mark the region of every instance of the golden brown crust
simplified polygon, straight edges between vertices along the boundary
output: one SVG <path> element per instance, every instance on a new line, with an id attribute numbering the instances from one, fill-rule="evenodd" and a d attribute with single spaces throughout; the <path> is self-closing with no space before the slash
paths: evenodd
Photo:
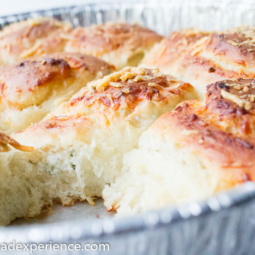
<path id="1" fill-rule="evenodd" d="M 14 63 L 24 58 L 32 56 L 41 55 L 46 53 L 50 53 L 59 51 L 63 51 L 65 46 L 66 41 L 62 35 L 71 31 L 71 27 L 63 23 L 53 19 L 49 18 L 41 18 L 37 19 L 30 19 L 26 21 L 18 22 L 4 28 L 0 33 L 0 48 L 2 64 Z"/>
<path id="2" fill-rule="evenodd" d="M 185 74 L 184 75 L 186 79 L 190 76 L 191 78 L 192 79 L 196 81 L 203 86 L 210 83 L 226 79 L 241 79 L 239 78 L 247 79 L 251 78 L 254 76 L 238 71 L 229 69 L 225 69 L 217 63 L 204 57 L 187 54 L 183 56 L 179 65 L 178 63 L 178 70 L 180 71 L 179 75 Z"/>
<path id="3" fill-rule="evenodd" d="M 35 59 L 28 59 L 15 66 L 2 67 L 0 70 L 0 89 L 1 100 L 3 104 L 7 104 L 9 107 L 22 108 L 32 105 L 38 105 L 48 98 L 49 94 L 51 94 L 54 89 L 57 89 L 61 86 L 66 86 L 72 82 L 75 78 L 75 73 L 78 71 L 87 71 L 92 74 L 95 75 L 100 72 L 102 76 L 114 70 L 114 68 L 103 61 L 91 56 L 72 53 L 55 53 L 57 54 L 48 55 Z"/>
<path id="4" fill-rule="evenodd" d="M 254 28 L 247 27 L 243 27 L 243 29 L 237 28 L 220 33 L 214 33 L 200 41 L 188 50 L 180 66 L 183 70 L 191 68 L 193 72 L 196 68 L 200 71 L 194 72 L 198 75 L 201 71 L 205 71 L 207 76 L 208 76 L 207 81 L 211 82 L 220 80 L 221 79 L 228 79 L 233 78 L 237 79 L 242 78 L 254 78 L 254 72 L 249 69 L 254 68 L 254 59 L 255 45 L 253 42 L 252 34 L 254 34 Z M 194 63 L 194 69 L 192 66 Z"/>
<path id="5" fill-rule="evenodd" d="M 177 81 L 174 77 L 163 74 L 157 69 L 142 67 L 135 68 L 127 67 L 120 71 L 111 74 L 102 79 L 91 82 L 77 93 L 66 103 L 51 113 L 42 121 L 29 127 L 25 130 L 15 134 L 15 137 L 19 137 L 21 142 L 27 135 L 32 142 L 41 143 L 41 137 L 47 137 L 51 141 L 63 136 L 64 133 L 68 134 L 66 140 L 73 135 L 79 137 L 79 139 L 90 139 L 89 133 L 99 129 L 105 129 L 115 122 L 114 127 L 120 125 L 129 124 L 135 127 L 145 124 L 142 122 L 151 121 L 147 119 L 156 117 L 150 115 L 160 115 L 173 107 L 186 98 L 193 98 L 195 95 L 193 87 L 190 84 Z"/>
<path id="6" fill-rule="evenodd" d="M 206 91 L 206 84 L 226 79 L 238 79 L 242 78 L 247 79 L 253 79 L 255 71 L 254 59 L 255 55 L 255 43 L 253 42 L 255 33 L 255 27 L 241 27 L 219 33 L 212 33 L 200 39 L 195 43 L 182 47 L 177 58 L 175 52 L 168 49 L 176 47 L 181 43 L 178 40 L 172 44 L 161 46 L 167 48 L 160 58 L 158 58 L 152 54 L 149 54 L 147 58 L 163 71 L 171 74 L 184 81 L 188 81 L 197 88 L 201 95 L 202 98 Z M 167 40 L 171 40 L 174 35 L 173 33 Z"/>
<path id="7" fill-rule="evenodd" d="M 120 23 L 118 24 L 108 23 L 106 24 L 96 25 L 88 27 L 81 27 L 74 29 L 69 38 L 68 47 L 74 51 L 90 54 L 97 56 L 99 56 L 103 54 L 117 49 L 122 47 L 126 44 L 131 48 L 135 49 L 141 47 L 148 47 L 153 45 L 156 41 L 160 41 L 162 37 L 150 30 L 144 27 L 137 25 L 124 24 Z"/>
<path id="8" fill-rule="evenodd" d="M 199 40 L 210 34 L 208 32 L 202 31 L 195 29 L 181 29 L 183 30 L 176 31 L 171 33 L 170 36 L 162 40 L 159 46 L 155 50 L 148 54 L 143 61 L 144 64 L 151 66 L 156 66 L 163 71 L 165 66 L 170 69 L 170 65 L 176 61 L 188 50 L 190 46 L 195 44 Z"/>
<path id="9" fill-rule="evenodd" d="M 220 176 L 218 185 L 219 185 L 218 189 L 227 188 L 246 181 L 249 180 L 255 180 L 254 165 L 253 155 L 255 151 L 254 147 L 255 139 L 249 139 L 246 137 L 240 137 L 234 134 L 225 131 L 218 127 L 216 123 L 210 122 L 211 118 L 207 118 L 208 112 L 196 102 L 189 102 L 181 105 L 171 114 L 164 116 L 167 123 L 171 123 L 167 132 L 171 132 L 176 135 L 175 139 L 179 141 L 179 146 L 187 148 L 204 160 L 209 161 L 208 166 L 215 168 L 212 170 Z M 165 126 L 161 126 L 162 130 Z"/>
<path id="10" fill-rule="evenodd" d="M 160 41 L 162 37 L 153 31 L 138 25 L 134 25 L 118 23 L 117 24 L 107 23 L 108 24 L 95 25 L 88 27 L 77 27 L 72 33 L 65 38 L 68 40 L 65 50 L 68 52 L 79 52 L 99 57 L 112 64 L 118 69 L 120 69 L 126 66 L 137 66 L 143 58 L 145 53 L 156 43 Z"/>
<path id="11" fill-rule="evenodd" d="M 54 81 L 58 81 L 62 84 L 64 80 L 72 76 L 71 69 L 67 62 L 62 59 L 44 58 L 40 60 L 27 60 L 15 66 L 2 68 L 0 73 L 1 95 L 2 103 L 8 104 L 10 106 L 21 108 L 26 107 L 30 105 L 35 103 L 37 105 L 41 103 L 44 99 L 41 97 L 41 93 L 44 93 L 45 97 L 47 97 L 50 89 L 48 85 Z M 32 100 L 23 100 L 27 98 L 32 96 L 35 98 Z"/>
<path id="12" fill-rule="evenodd" d="M 93 74 L 95 74 L 101 71 L 102 72 L 102 76 L 109 74 L 111 72 L 115 71 L 115 67 L 114 66 L 109 64 L 104 61 L 97 58 L 93 56 L 88 55 L 79 53 L 68 53 L 63 52 L 59 53 L 55 53 L 48 55 L 47 56 L 55 58 L 59 58 L 64 60 L 69 64 L 72 69 L 77 70 L 86 70 Z"/>
<path id="13" fill-rule="evenodd" d="M 194 90 L 190 84 L 180 82 L 176 79 L 174 77 L 162 74 L 158 69 L 151 69 L 142 67 L 136 68 L 127 67 L 121 71 L 112 74 L 101 79 L 103 80 L 91 82 L 88 87 L 83 89 L 74 96 L 64 107 L 64 113 L 72 112 L 74 108 L 81 109 L 97 105 L 102 105 L 105 107 L 110 108 L 116 111 L 120 108 L 125 109 L 134 110 L 137 105 L 146 100 L 158 102 L 166 100 L 170 95 L 183 96 L 184 91 Z"/>
<path id="14" fill-rule="evenodd" d="M 156 124 L 154 128 L 163 130 L 168 137 L 174 134 L 174 138 L 181 147 L 189 148 L 193 153 L 197 154 L 201 158 L 210 162 L 208 165 L 212 164 L 214 171 L 218 172 L 221 177 L 221 185 L 228 187 L 250 180 L 255 181 L 255 163 L 254 159 L 255 147 L 255 101 L 255 84 L 254 80 L 239 80 L 231 81 L 227 80 L 225 81 L 217 82 L 208 86 L 205 103 L 198 101 L 187 101 L 181 104 L 172 112 L 164 115 Z"/>
<path id="15" fill-rule="evenodd" d="M 5 39 L 9 41 L 21 41 L 25 38 L 29 40 L 34 41 L 38 39 L 39 38 L 47 37 L 52 31 L 54 32 L 60 28 L 62 28 L 66 26 L 68 26 L 63 23 L 54 19 L 48 18 L 41 18 L 37 19 L 31 19 L 24 21 L 18 22 L 5 27 L 1 32 L 0 38 Z"/>
<path id="16" fill-rule="evenodd" d="M 228 80 L 217 82 L 208 86 L 207 89 L 207 103 L 208 107 L 212 110 L 219 109 L 222 111 L 216 113 L 220 114 L 230 114 L 238 116 L 242 115 L 249 114 L 253 115 L 255 107 L 255 80 L 251 79 L 242 79 L 238 80 Z"/>
<path id="17" fill-rule="evenodd" d="M 222 128 L 227 131 L 231 130 L 231 132 L 241 136 L 247 137 L 254 136 L 255 126 L 255 101 L 255 91 L 254 80 L 236 80 L 232 81 L 226 80 L 228 81 L 222 81 L 208 86 L 207 96 L 206 100 L 207 104 L 207 109 L 212 112 L 215 117 L 215 122 L 218 122 L 218 125 Z"/>
<path id="18" fill-rule="evenodd" d="M 210 36 L 210 40 L 206 46 L 206 50 L 213 52 L 216 55 L 222 55 L 227 59 L 234 62 L 244 66 L 246 65 L 254 66 L 255 48 L 255 43 L 253 42 L 255 34 L 255 27 L 241 26 L 243 27 L 239 27 L 229 30 L 228 30 L 223 33 L 214 33 Z"/>
<path id="19" fill-rule="evenodd" d="M 252 162 L 248 160 L 255 151 L 254 144 L 255 140 L 254 138 L 242 137 L 235 134 L 231 132 L 228 132 L 222 128 L 217 126 L 217 122 L 213 124 L 213 117 L 208 115 L 210 115 L 213 113 L 207 111 L 205 107 L 200 107 L 199 103 L 195 102 L 190 102 L 188 103 L 184 103 L 176 108 L 172 115 L 175 120 L 176 118 L 176 124 L 177 128 L 181 127 L 186 130 L 192 130 L 197 132 L 191 133 L 185 139 L 185 143 L 188 143 L 192 141 L 193 145 L 191 146 L 199 145 L 204 149 L 208 149 L 217 152 L 221 155 L 221 159 L 224 164 L 225 165 L 221 165 L 225 167 L 237 166 L 236 161 L 240 159 L 240 167 L 244 167 L 253 166 Z M 246 159 L 247 160 L 241 160 L 241 155 Z M 213 159 L 213 154 L 210 158 Z"/>

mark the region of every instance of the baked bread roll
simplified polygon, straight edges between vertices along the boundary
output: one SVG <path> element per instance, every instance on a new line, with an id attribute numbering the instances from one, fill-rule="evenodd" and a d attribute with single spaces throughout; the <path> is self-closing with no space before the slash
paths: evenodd
<path id="1" fill-rule="evenodd" d="M 252 80 L 226 81 L 211 84 L 208 88 L 205 102 L 192 100 L 181 103 L 173 111 L 163 115 L 139 138 L 139 147 L 126 154 L 123 165 L 123 174 L 112 184 L 104 189 L 103 196 L 107 210 L 117 210 L 120 215 L 140 212 L 161 207 L 172 204 L 178 204 L 186 201 L 203 199 L 215 193 L 245 182 L 255 180 L 255 164 L 254 160 L 255 146 L 255 82 Z"/>
<path id="2" fill-rule="evenodd" d="M 162 37 L 155 32 L 144 27 L 137 25 L 124 24 L 120 23 L 119 24 L 107 23 L 108 24 L 95 25 L 88 27 L 79 27 L 73 30 L 72 34 L 67 36 L 68 41 L 65 50 L 68 52 L 79 52 L 92 55 L 100 58 L 114 65 L 118 70 L 126 66 L 137 66 L 151 47 L 155 44 L 161 41 Z"/>
<path id="3" fill-rule="evenodd" d="M 34 59 L 28 59 L 16 65 L 0 68 L 0 130 L 9 134 L 27 127 L 31 124 L 39 121 L 49 112 L 62 103 L 70 99 L 71 96 L 90 81 L 110 73 L 114 68 L 103 61 L 91 56 L 73 53 L 57 53 Z"/>
<path id="4" fill-rule="evenodd" d="M 176 36 L 176 34 L 183 32 L 177 32 L 172 34 L 160 44 L 157 50 L 161 52 L 152 51 L 143 62 L 148 65 L 154 65 L 160 68 L 163 72 L 171 74 L 184 81 L 190 82 L 198 91 L 202 99 L 206 92 L 206 88 L 205 84 L 209 84 L 218 81 L 226 79 L 237 79 L 242 78 L 251 79 L 255 78 L 254 71 L 255 48 L 253 40 L 254 40 L 254 27 L 243 26 L 218 33 L 212 33 L 206 37 L 206 33 L 195 32 L 196 36 L 195 43 L 187 43 L 187 47 L 181 47 L 181 49 L 178 57 L 176 59 L 176 51 L 171 49 L 179 48 L 179 45 L 183 45 L 182 40 L 183 40 L 182 36 Z M 187 33 L 187 37 L 189 37 L 189 30 Z M 202 38 L 198 40 L 197 39 L 202 36 Z"/>
<path id="5" fill-rule="evenodd" d="M 19 62 L 23 59 L 29 57 L 35 56 L 39 56 L 43 54 L 48 54 L 56 52 L 60 52 L 64 50 L 66 40 L 63 35 L 71 31 L 71 27 L 64 23 L 51 18 L 39 18 L 37 19 L 29 19 L 25 21 L 17 22 L 5 27 L 0 33 L 0 64 L 3 65 L 14 64 Z"/>
<path id="6" fill-rule="evenodd" d="M 18 181 L 9 186 L 0 185 L 0 194 L 6 194 L 0 197 L 0 216 L 0 224 L 7 224 L 17 217 L 32 217 L 40 214 L 41 210 L 56 201 L 60 202 L 65 205 L 70 205 L 79 200 L 86 200 L 93 204 L 93 197 L 100 197 L 105 183 L 111 183 L 119 174 L 122 167 L 122 160 L 125 153 L 137 146 L 138 137 L 162 114 L 172 109 L 180 102 L 195 97 L 194 90 L 190 84 L 179 82 L 173 77 L 164 75 L 156 69 L 150 69 L 141 67 L 137 68 L 128 67 L 96 81 L 92 82 L 71 98 L 68 103 L 61 106 L 40 122 L 29 127 L 25 130 L 16 133 L 12 136 L 21 144 L 34 147 L 34 152 L 16 152 L 4 169 L 0 168 L 1 180 L 6 179 L 6 183 L 10 183 L 10 178 L 16 177 Z M 7 202 L 2 203 L 3 199 Z"/>
<path id="7" fill-rule="evenodd" d="M 164 38 L 160 43 L 155 45 L 143 59 L 143 63 L 150 66 L 159 66 L 157 67 L 166 72 L 177 72 L 178 65 L 176 64 L 181 58 L 189 49 L 193 45 L 198 41 L 203 38 L 209 35 L 209 33 L 204 31 L 196 30 L 198 29 L 182 29 L 171 33 L 169 37 Z M 174 70 L 170 69 L 173 68 Z"/>

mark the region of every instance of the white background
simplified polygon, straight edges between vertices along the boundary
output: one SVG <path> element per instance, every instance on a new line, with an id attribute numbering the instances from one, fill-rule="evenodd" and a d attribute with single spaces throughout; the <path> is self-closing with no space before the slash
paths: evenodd
<path id="1" fill-rule="evenodd" d="M 82 4 L 88 2 L 99 2 L 103 0 L 0 0 L 0 16 L 1 16 L 29 11 L 41 9 L 51 8 L 65 6 L 73 5 L 78 4 Z"/>

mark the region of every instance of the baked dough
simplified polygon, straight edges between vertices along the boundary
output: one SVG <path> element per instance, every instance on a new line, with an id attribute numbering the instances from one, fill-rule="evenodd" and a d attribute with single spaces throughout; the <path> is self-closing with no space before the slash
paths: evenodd
<path id="1" fill-rule="evenodd" d="M 39 123 L 32 125 L 23 131 L 17 132 L 12 136 L 21 144 L 34 147 L 34 152 L 24 152 L 14 151 L 0 154 L 8 162 L 4 168 L 0 168 L 2 184 L 0 186 L 0 224 L 7 224 L 17 217 L 33 217 L 41 213 L 42 209 L 56 201 L 66 205 L 70 205 L 79 200 L 88 200 L 92 205 L 94 197 L 101 197 L 104 185 L 113 181 L 121 172 L 123 155 L 130 150 L 137 146 L 138 137 L 162 114 L 174 108 L 179 102 L 196 97 L 194 90 L 190 84 L 179 82 L 173 77 L 164 75 L 156 69 L 149 69 L 144 67 L 134 68 L 129 67 L 96 81 L 91 82 L 88 86 L 82 89 L 65 104 L 61 106 Z"/>
<path id="2" fill-rule="evenodd" d="M 39 121 L 49 112 L 62 103 L 70 99 L 70 97 L 91 80 L 102 77 L 115 69 L 103 61 L 91 56 L 74 53 L 56 53 L 33 59 L 27 59 L 17 65 L 2 67 L 0 69 L 0 130 L 9 134 L 27 127 L 31 124 Z"/>
<path id="3" fill-rule="evenodd" d="M 112 184 L 104 189 L 103 196 L 108 210 L 117 210 L 120 215 L 142 212 L 149 209 L 153 209 L 169 205 L 173 205 L 188 201 L 204 199 L 217 192 L 222 191 L 242 183 L 255 180 L 255 164 L 254 160 L 255 146 L 255 80 L 226 81 L 211 84 L 208 88 L 205 102 L 194 100 L 187 101 L 180 104 L 172 111 L 161 116 L 140 138 L 138 147 L 127 154 L 124 159 L 123 174 Z"/>
<path id="4" fill-rule="evenodd" d="M 255 52 L 254 35 L 255 27 L 243 26 L 220 32 L 213 32 L 206 36 L 206 32 L 186 30 L 172 33 L 167 39 L 163 40 L 158 48 L 147 55 L 144 63 L 148 65 L 154 65 L 160 68 L 164 72 L 175 76 L 179 79 L 191 83 L 197 90 L 202 99 L 206 92 L 206 85 L 218 81 L 226 79 L 238 79 L 240 78 L 251 79 L 255 78 Z M 192 40 L 187 38 L 193 38 Z"/>
<path id="5" fill-rule="evenodd" d="M 139 25 L 134 25 L 119 23 L 120 24 L 106 23 L 107 24 L 94 25 L 87 27 L 79 27 L 73 30 L 71 34 L 67 34 L 67 39 L 68 41 L 65 50 L 68 52 L 79 52 L 92 55 L 100 58 L 114 65 L 118 70 L 126 66 L 137 66 L 151 47 L 161 41 L 162 37 L 155 32 Z"/>
<path id="6" fill-rule="evenodd" d="M 59 52 L 63 51 L 66 43 L 65 34 L 70 32 L 71 28 L 69 25 L 51 18 L 45 18 L 40 18 L 34 19 L 30 19 L 23 21 L 17 22 L 5 27 L 0 33 L 0 65 L 6 65 L 15 64 L 28 57 L 40 56 L 44 54 L 50 54 L 55 52 Z"/>

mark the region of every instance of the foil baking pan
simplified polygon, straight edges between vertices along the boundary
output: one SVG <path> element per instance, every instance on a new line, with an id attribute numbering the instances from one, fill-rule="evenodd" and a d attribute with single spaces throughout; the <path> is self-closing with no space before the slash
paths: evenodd
<path id="1" fill-rule="evenodd" d="M 226 255 L 241 254 L 255 254 L 255 184 L 250 181 L 227 192 L 218 194 L 204 201 L 191 202 L 175 207 L 171 206 L 161 209 L 123 218 L 119 218 L 106 212 L 102 200 L 98 200 L 95 206 L 91 206 L 86 203 L 79 203 L 72 207 L 65 207 L 57 206 L 54 214 L 45 219 L 35 219 L 28 221 L 17 220 L 12 225 L 5 227 L 0 227 L 0 254 L 31 254 L 31 250 L 25 249 L 21 251 L 4 251 L 2 244 L 21 243 L 26 245 L 45 244 L 80 244 L 81 248 L 86 244 L 109 244 L 109 249 L 105 249 L 90 251 L 82 249 L 78 250 L 51 250 L 33 251 L 33 254 L 78 254 L 151 255 L 181 255 L 222 254 Z M 195 27 L 207 30 L 220 30 L 243 24 L 255 25 L 255 6 L 253 1 L 219 1 L 215 0 L 201 1 L 176 0 L 160 1 L 124 1 L 118 0 L 110 2 L 87 3 L 86 5 L 43 10 L 15 15 L 0 17 L 0 24 L 1 28 L 11 23 L 31 17 L 48 16 L 69 22 L 75 27 L 79 25 L 86 26 L 110 21 L 115 22 L 119 21 L 131 23 L 138 23 L 154 30 L 163 35 L 167 35 L 174 30 L 187 27 Z"/>

